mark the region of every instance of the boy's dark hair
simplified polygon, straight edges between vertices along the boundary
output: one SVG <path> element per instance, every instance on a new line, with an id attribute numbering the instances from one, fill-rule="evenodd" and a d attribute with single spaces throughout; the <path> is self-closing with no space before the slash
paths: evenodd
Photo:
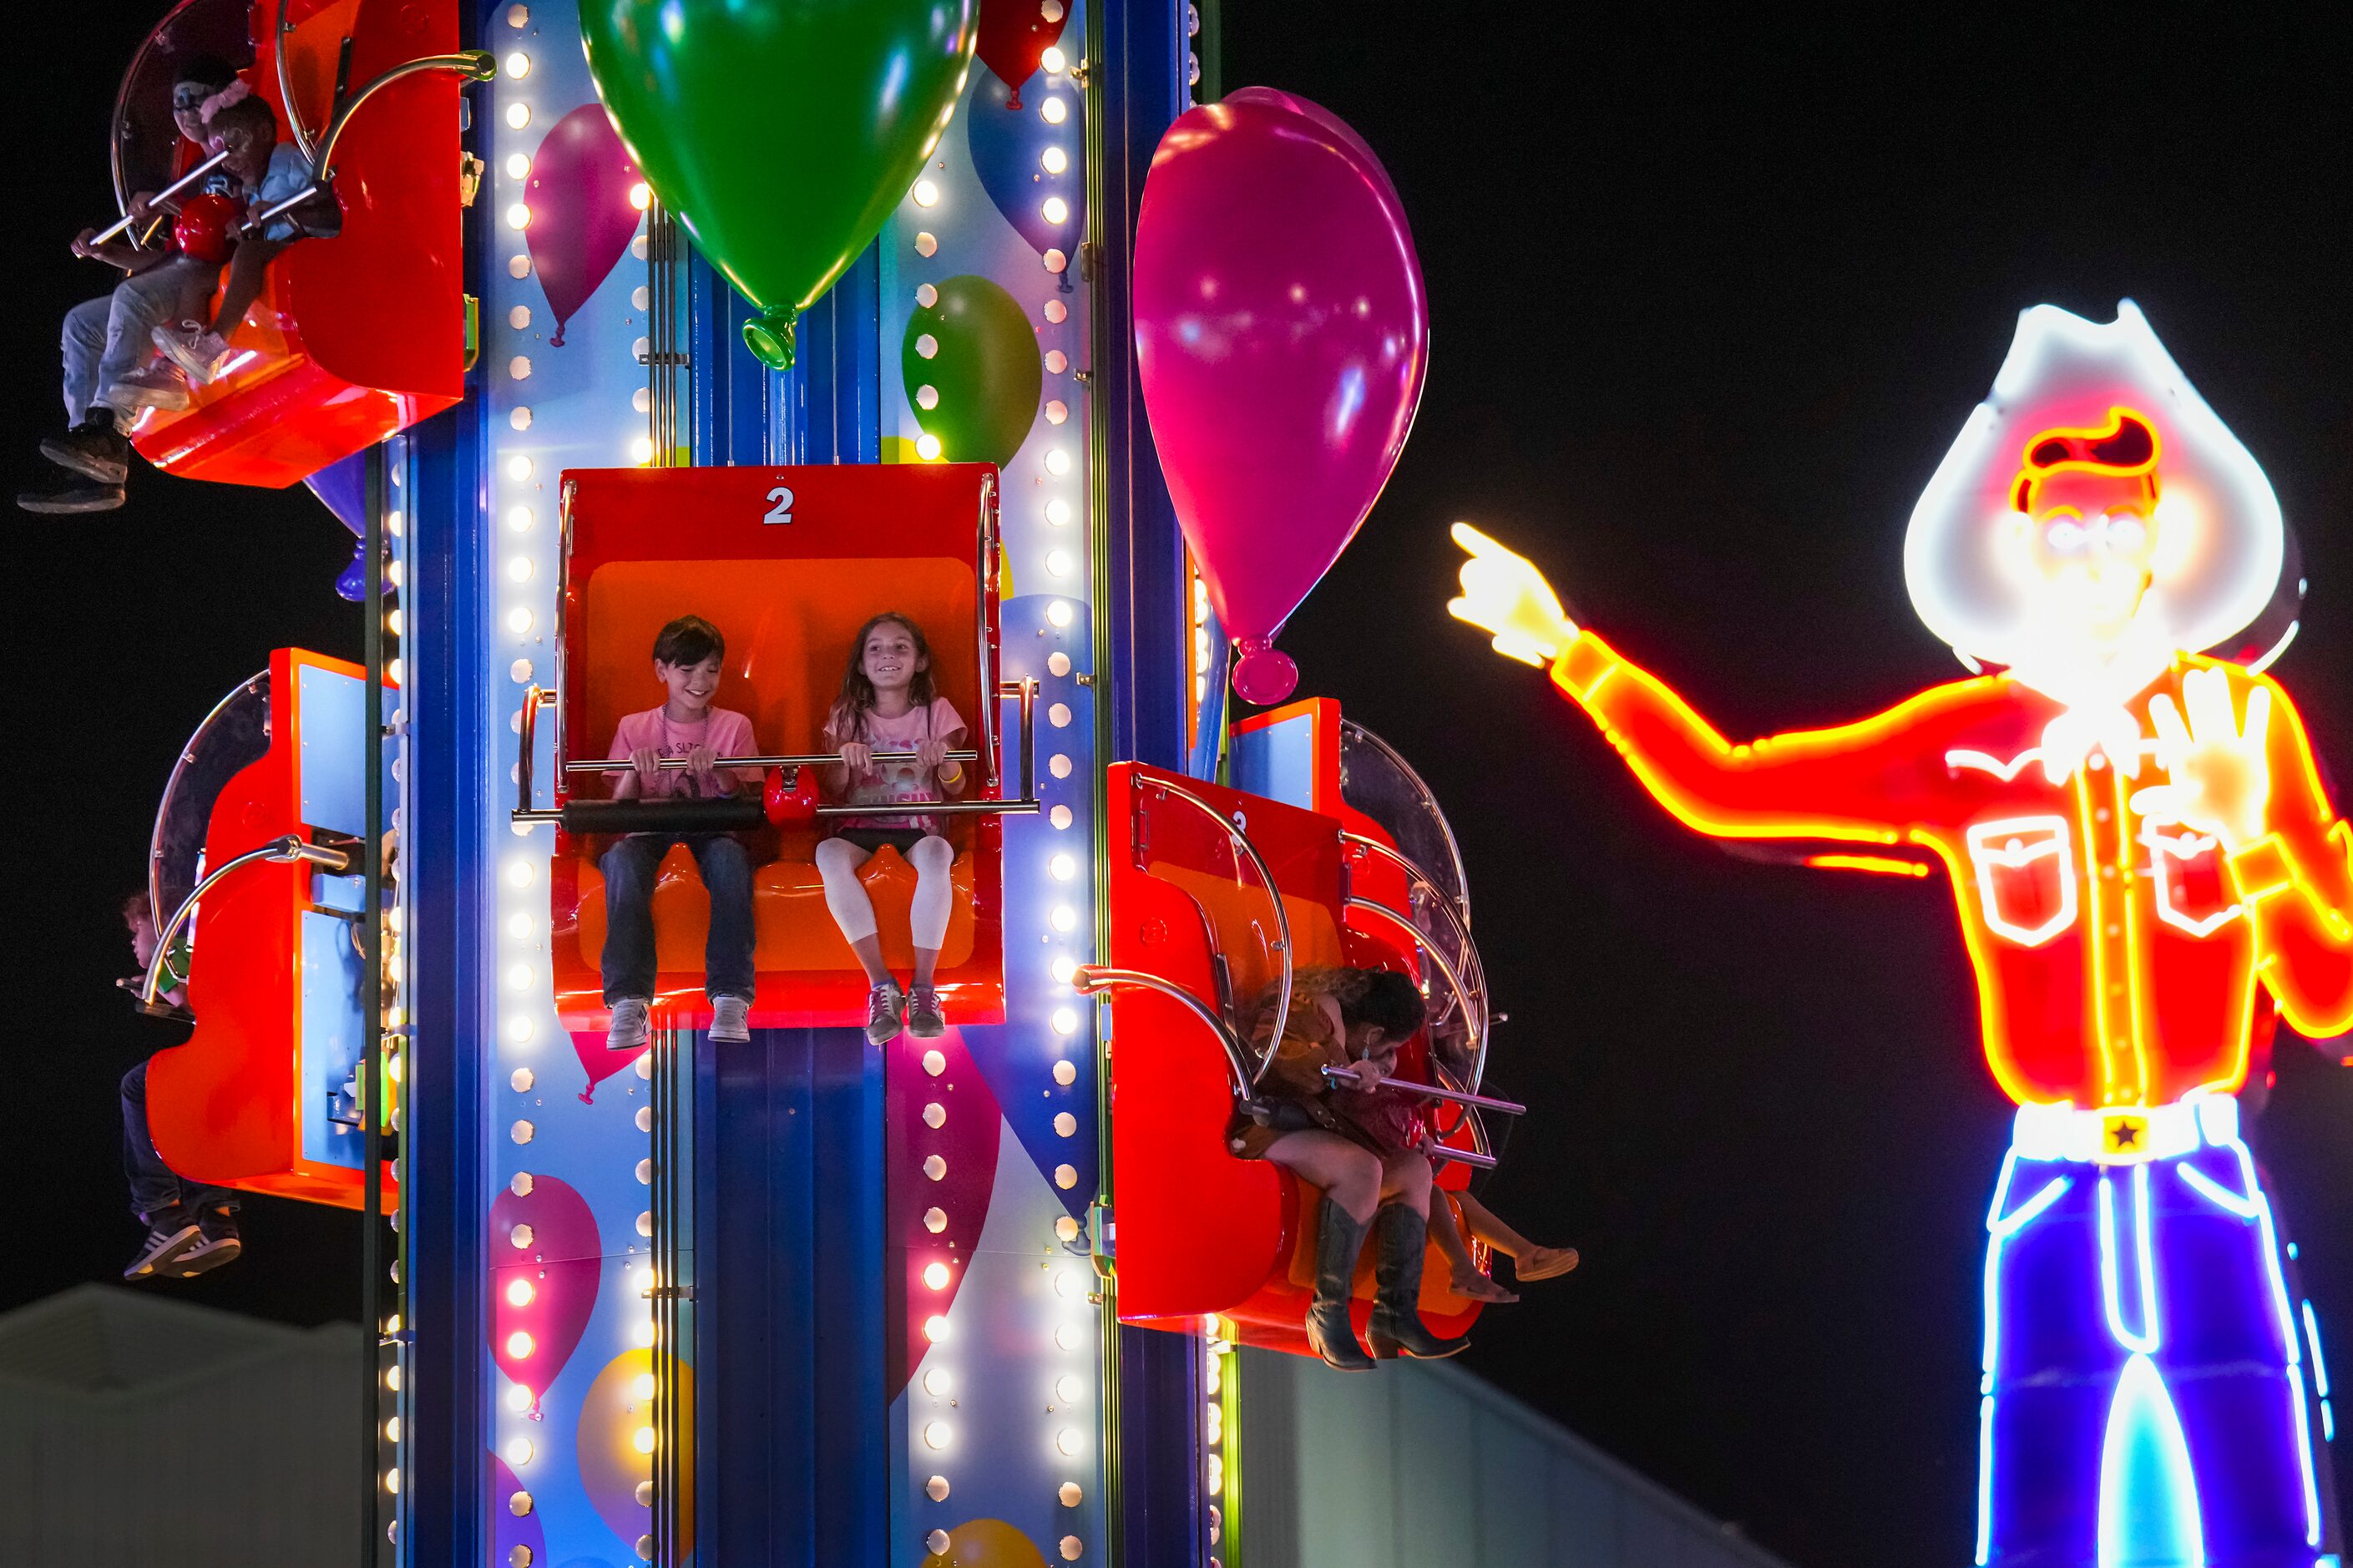
<path id="1" fill-rule="evenodd" d="M 149 896 L 145 889 L 140 889 L 126 894 L 121 904 L 121 918 L 128 923 L 139 920 L 151 918 L 151 909 Z"/>
<path id="2" fill-rule="evenodd" d="M 702 617 L 691 615 L 675 618 L 661 628 L 654 643 L 652 657 L 656 661 L 677 667 L 692 667 L 716 656 L 723 659 L 725 648 L 723 636 L 714 625 Z"/>
<path id="3" fill-rule="evenodd" d="M 208 132 L 218 133 L 235 126 L 246 126 L 257 133 L 266 132 L 274 137 L 277 132 L 277 118 L 269 102 L 258 94 L 252 94 L 220 107 L 205 123 Z"/>
<path id="4" fill-rule="evenodd" d="M 1343 1005 L 1345 1022 L 1379 1026 L 1386 1039 L 1393 1042 L 1407 1039 L 1422 1027 L 1426 1018 L 1426 1005 L 1416 984 L 1404 974 L 1390 971 L 1374 972 L 1362 996 L 1351 1005 Z"/>
<path id="5" fill-rule="evenodd" d="M 237 71 L 225 61 L 210 54 L 197 54 L 184 58 L 176 67 L 174 79 L 174 85 L 193 84 L 205 86 L 216 91 L 227 88 L 237 77 Z"/>

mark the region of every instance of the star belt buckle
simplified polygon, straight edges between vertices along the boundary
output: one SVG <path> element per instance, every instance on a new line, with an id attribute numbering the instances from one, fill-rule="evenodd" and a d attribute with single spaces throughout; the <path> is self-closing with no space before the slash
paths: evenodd
<path id="1" fill-rule="evenodd" d="M 2126 1163 L 2141 1162 L 2148 1159 L 2149 1124 L 2146 1112 L 2135 1109 L 2103 1111 L 2099 1158 L 2103 1163 Z"/>

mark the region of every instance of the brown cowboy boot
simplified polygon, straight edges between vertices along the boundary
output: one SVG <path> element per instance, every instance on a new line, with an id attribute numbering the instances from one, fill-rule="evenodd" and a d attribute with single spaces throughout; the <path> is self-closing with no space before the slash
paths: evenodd
<path id="1" fill-rule="evenodd" d="M 1326 1194 L 1320 1207 L 1315 1289 L 1304 1326 L 1312 1348 L 1327 1363 L 1338 1369 L 1355 1371 L 1371 1370 L 1376 1363 L 1356 1341 L 1350 1321 L 1351 1282 L 1366 1226 Z"/>
<path id="2" fill-rule="evenodd" d="M 1389 1359 L 1403 1355 L 1425 1360 L 1450 1357 L 1468 1347 L 1468 1337 L 1440 1338 L 1429 1332 L 1419 1317 L 1418 1303 L 1424 1258 L 1427 1214 L 1416 1205 L 1393 1203 L 1377 1212 L 1374 1224 L 1377 1250 L 1376 1268 L 1377 1296 L 1366 1333 L 1376 1357 Z"/>

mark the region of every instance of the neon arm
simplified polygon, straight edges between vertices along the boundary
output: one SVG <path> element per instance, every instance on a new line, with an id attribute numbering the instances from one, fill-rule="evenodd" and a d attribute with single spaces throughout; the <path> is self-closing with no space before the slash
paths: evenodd
<path id="1" fill-rule="evenodd" d="M 2353 826 L 2337 816 L 2327 798 L 2303 724 L 2284 693 L 2274 686 L 2269 763 L 2273 786 L 2263 836 L 2230 852 L 2231 873 L 2253 918 L 2259 945 L 2259 973 L 2290 1026 L 2306 1036 L 2327 1037 L 2353 1027 Z"/>

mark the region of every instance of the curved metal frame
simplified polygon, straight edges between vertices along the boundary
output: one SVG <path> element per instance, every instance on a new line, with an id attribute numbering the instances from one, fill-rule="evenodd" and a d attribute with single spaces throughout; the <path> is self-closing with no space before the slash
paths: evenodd
<path id="1" fill-rule="evenodd" d="M 1397 849 L 1376 839 L 1344 830 L 1341 836 L 1344 844 L 1365 850 L 1396 866 L 1408 877 L 1409 886 L 1428 893 L 1437 911 L 1442 913 L 1458 941 L 1458 952 L 1472 983 L 1472 992 L 1479 1003 L 1482 1027 L 1490 1019 L 1487 987 L 1482 961 L 1467 925 L 1467 902 L 1459 903 L 1430 879 L 1422 868 Z"/>
<path id="2" fill-rule="evenodd" d="M 149 915 L 151 926 L 161 927 L 159 869 L 163 852 L 161 836 L 173 803 L 173 794 L 184 770 L 193 760 L 194 750 L 216 719 L 239 699 L 252 694 L 270 677 L 267 668 L 240 683 L 216 702 L 191 733 L 189 740 L 180 750 L 160 799 L 154 826 L 151 832 L 148 879 Z"/>
<path id="3" fill-rule="evenodd" d="M 1273 907 L 1279 937 L 1271 950 L 1279 954 L 1282 967 L 1277 1009 L 1268 1044 L 1248 1080 L 1253 1092 L 1274 1059 L 1288 1021 L 1293 986 L 1293 935 L 1282 892 L 1263 858 L 1242 828 L 1197 795 L 1156 776 L 1141 782 L 1138 787 L 1152 788 L 1186 802 L 1217 823 L 1256 870 Z M 1237 881 L 1241 862 L 1237 856 Z"/>
<path id="4" fill-rule="evenodd" d="M 1469 1012 L 1472 1002 L 1454 964 L 1428 942 L 1425 934 L 1413 923 L 1387 906 L 1371 900 L 1351 897 L 1346 908 L 1377 917 L 1410 938 L 1415 945 L 1440 973 Z M 1482 1079 L 1488 1033 L 1488 1022 L 1482 1000 L 1478 1006 L 1472 1076 L 1461 1090 L 1474 1095 Z M 1482 1155 L 1492 1152 L 1486 1131 L 1475 1108 L 1466 1107 L 1462 1116 L 1440 1132 L 1440 1137 L 1450 1136 L 1468 1120 L 1475 1146 Z M 1432 1052 L 1431 1064 L 1435 1075 L 1442 1079 L 1451 1078 Z"/>
<path id="5" fill-rule="evenodd" d="M 288 128 L 299 151 L 316 166 L 315 143 L 303 121 L 300 105 L 295 93 L 284 40 L 295 28 L 286 20 L 290 0 L 278 0 L 273 39 L 273 51 L 281 102 L 285 108 Z"/>
<path id="6" fill-rule="evenodd" d="M 1146 972 L 1082 965 L 1072 973 L 1071 986 L 1080 995 L 1092 997 L 1115 987 L 1124 985 L 1152 991 L 1179 1003 L 1216 1035 L 1227 1058 L 1237 1098 L 1247 1102 L 1254 1100 L 1255 1081 L 1250 1072 L 1246 1053 L 1238 1036 L 1217 1014 L 1210 1005 L 1176 983 Z"/>
<path id="7" fill-rule="evenodd" d="M 345 849 L 311 844 L 291 834 L 232 858 L 200 880 L 157 933 L 156 947 L 142 985 L 140 999 L 142 1007 L 153 1007 L 171 942 L 206 892 L 234 872 L 249 865 L 265 861 L 289 864 L 307 861 L 335 874 L 346 874 L 352 869 L 353 855 Z"/>
<path id="8" fill-rule="evenodd" d="M 472 50 L 443 55 L 420 57 L 387 68 L 359 89 L 335 114 L 324 136 L 319 140 L 315 153 L 296 138 L 312 164 L 314 187 L 324 187 L 332 177 L 332 159 L 335 149 L 349 122 L 375 93 L 392 83 L 416 74 L 445 70 L 464 72 L 475 83 L 494 79 L 498 68 L 495 57 L 487 50 Z M 281 49 L 279 56 L 282 92 L 287 90 L 284 84 L 285 55 Z M 290 96 L 288 100 L 290 120 L 295 119 Z M 280 0 L 281 19 L 286 0 Z"/>
<path id="9" fill-rule="evenodd" d="M 1340 726 L 1344 736 L 1354 734 L 1377 750 L 1416 787 L 1422 798 L 1431 804 L 1431 816 L 1440 830 L 1447 847 L 1457 888 L 1462 890 L 1459 900 L 1450 897 L 1447 901 L 1457 904 L 1461 925 L 1467 931 L 1472 923 L 1468 900 L 1468 880 L 1459 845 L 1445 816 L 1435 808 L 1436 795 L 1412 766 L 1385 740 L 1356 721 L 1343 718 Z"/>

